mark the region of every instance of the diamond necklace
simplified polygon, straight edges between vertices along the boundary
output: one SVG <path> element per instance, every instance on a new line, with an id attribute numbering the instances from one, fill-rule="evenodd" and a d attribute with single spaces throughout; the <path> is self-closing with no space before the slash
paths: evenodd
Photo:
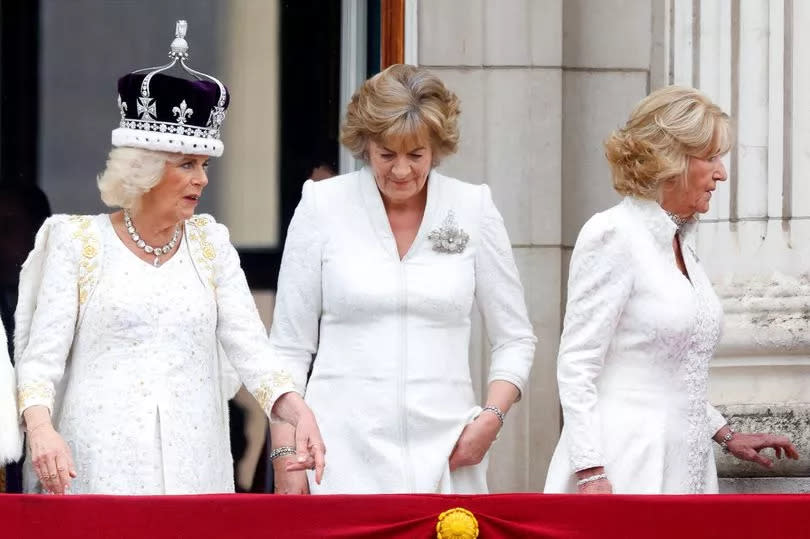
<path id="1" fill-rule="evenodd" d="M 158 267 L 160 263 L 160 256 L 167 254 L 173 250 L 177 243 L 180 233 L 180 226 L 176 225 L 172 239 L 168 243 L 161 247 L 154 247 L 147 244 L 139 235 L 133 223 L 128 209 L 124 209 L 124 222 L 128 233 L 135 244 L 147 253 L 155 256 L 153 263 L 154 267 Z"/>
<path id="2" fill-rule="evenodd" d="M 690 220 L 690 218 L 684 218 L 676 214 L 670 212 L 666 210 L 664 210 L 668 216 L 673 222 L 676 226 L 679 232 Z"/>

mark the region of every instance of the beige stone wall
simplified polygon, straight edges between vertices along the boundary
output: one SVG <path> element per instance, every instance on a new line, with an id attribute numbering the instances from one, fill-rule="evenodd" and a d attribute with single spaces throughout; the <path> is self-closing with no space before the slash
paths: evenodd
<path id="1" fill-rule="evenodd" d="M 241 248 L 274 247 L 278 245 L 279 171 L 279 57 L 279 11 L 277 2 L 233 2 L 228 4 L 220 64 L 226 67 L 221 79 L 227 81 L 231 94 L 239 97 L 231 102 L 228 113 L 228 123 L 240 129 L 224 129 L 223 141 L 228 149 L 221 158 L 219 181 L 223 184 L 218 192 L 216 215 L 218 219 L 228 224 L 232 241 Z"/>
<path id="2" fill-rule="evenodd" d="M 492 491 L 532 491 L 541 488 L 561 422 L 554 375 L 560 324 L 562 169 L 561 152 L 563 71 L 562 66 L 562 3 L 558 0 L 526 1 L 428 0 L 418 3 L 418 62 L 433 69 L 462 99 L 461 151 L 441 165 L 442 172 L 469 182 L 490 184 L 495 202 L 505 219 L 525 289 L 530 315 L 539 341 L 529 389 L 511 414 L 493 452 L 489 478 Z M 479 322 L 473 344 L 472 366 L 479 390 L 483 392 L 488 364 L 486 339 Z"/>

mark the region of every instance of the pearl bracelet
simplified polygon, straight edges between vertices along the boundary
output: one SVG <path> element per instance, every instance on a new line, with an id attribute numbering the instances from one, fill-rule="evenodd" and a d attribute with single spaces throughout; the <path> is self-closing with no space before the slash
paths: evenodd
<path id="1" fill-rule="evenodd" d="M 601 473 L 586 477 L 577 481 L 577 486 L 581 486 L 586 484 L 592 482 L 604 479 L 607 479 L 607 475 L 605 473 Z"/>
<path id="2" fill-rule="evenodd" d="M 282 446 L 272 450 L 269 455 L 269 460 L 272 461 L 279 457 L 292 455 L 296 455 L 296 448 L 289 446 Z"/>

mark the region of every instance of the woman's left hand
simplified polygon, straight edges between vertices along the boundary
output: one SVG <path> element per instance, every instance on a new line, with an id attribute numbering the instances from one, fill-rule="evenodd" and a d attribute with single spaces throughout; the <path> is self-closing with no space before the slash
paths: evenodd
<path id="1" fill-rule="evenodd" d="M 783 455 L 787 458 L 798 459 L 799 455 L 795 447 L 787 437 L 779 435 L 763 434 L 735 433 L 733 438 L 727 442 L 728 451 L 740 459 L 755 462 L 766 468 L 770 468 L 774 465 L 772 460 L 759 454 L 762 449 L 771 448 L 773 449 L 777 458 L 781 459 Z"/>
<path id="2" fill-rule="evenodd" d="M 449 458 L 450 471 L 454 471 L 461 467 L 475 465 L 481 462 L 494 441 L 501 426 L 500 422 L 497 416 L 486 411 L 480 415 L 471 423 L 464 428 Z"/>

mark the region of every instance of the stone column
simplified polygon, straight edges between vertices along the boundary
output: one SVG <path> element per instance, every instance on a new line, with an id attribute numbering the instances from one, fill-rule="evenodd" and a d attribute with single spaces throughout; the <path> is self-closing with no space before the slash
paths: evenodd
<path id="1" fill-rule="evenodd" d="M 563 291 L 564 297 L 570 255 L 581 227 L 593 214 L 614 205 L 619 199 L 613 188 L 602 144 L 612 130 L 624 124 L 633 106 L 649 92 L 650 61 L 653 44 L 651 28 L 652 13 L 651 3 L 646 0 L 605 0 L 598 2 L 587 0 L 565 0 L 564 4 L 563 77 L 562 175 L 563 183 L 562 195 Z"/>
<path id="2" fill-rule="evenodd" d="M 223 141 L 227 149 L 221 158 L 220 173 L 211 183 L 219 183 L 216 218 L 228 224 L 232 242 L 241 247 L 270 247 L 278 245 L 279 169 L 279 67 L 280 55 L 278 35 L 279 31 L 279 7 L 277 2 L 233 2 L 228 4 L 226 12 L 223 44 L 220 65 L 224 66 L 222 80 L 226 82 L 232 95 L 237 96 L 230 104 L 223 134 Z"/>
<path id="3" fill-rule="evenodd" d="M 806 151 L 810 126 L 810 39 L 797 30 L 810 23 L 810 5 L 792 0 L 739 0 L 713 1 L 672 0 L 664 13 L 671 31 L 669 81 L 699 87 L 733 115 L 738 140 L 726 160 L 730 180 L 719 187 L 710 213 L 702 220 L 699 231 L 699 253 L 723 301 L 726 314 L 723 340 L 712 367 L 711 398 L 738 430 L 782 432 L 792 437 L 805 457 L 800 462 L 781 462 L 771 472 L 717 453 L 722 490 L 733 492 L 798 492 L 810 490 L 807 456 L 810 445 L 810 284 L 807 273 L 810 260 L 810 158 Z"/>
<path id="4" fill-rule="evenodd" d="M 562 0 L 427 0 L 418 3 L 418 62 L 434 71 L 462 100 L 460 152 L 440 165 L 442 172 L 469 182 L 490 184 L 497 207 L 504 217 L 521 275 L 532 322 L 539 341 L 530 383 L 522 399 L 512 411 L 492 453 L 489 478 L 491 491 L 535 491 L 542 488 L 547 466 L 556 441 L 560 422 L 555 373 L 560 319 L 561 217 L 562 41 Z M 471 368 L 479 396 L 485 392 L 489 347 L 479 319 L 474 329 L 471 349 Z"/>

